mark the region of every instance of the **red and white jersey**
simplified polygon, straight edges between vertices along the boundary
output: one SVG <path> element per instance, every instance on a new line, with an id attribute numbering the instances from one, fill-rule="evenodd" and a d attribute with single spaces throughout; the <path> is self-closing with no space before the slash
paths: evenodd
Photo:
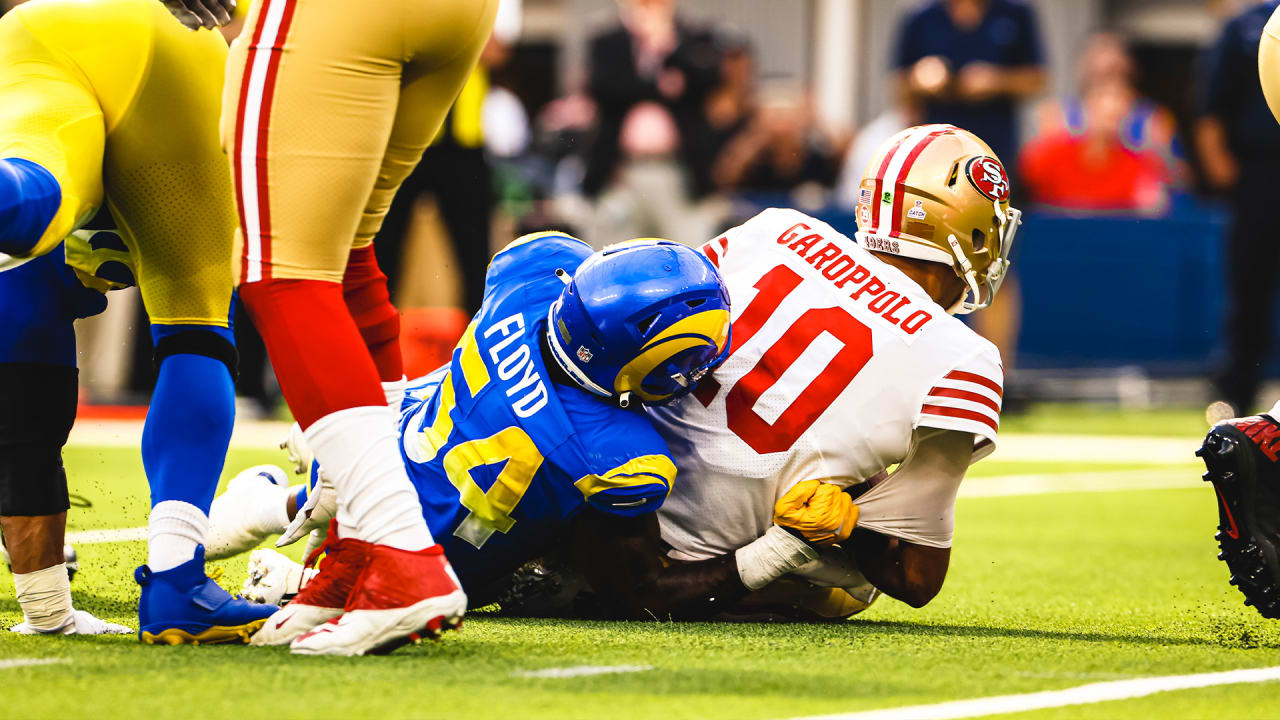
<path id="1" fill-rule="evenodd" d="M 720 269 L 732 300 L 732 350 L 728 359 L 690 395 L 649 413 L 675 458 L 680 474 L 660 514 L 662 535 L 677 559 L 696 560 L 731 552 L 759 537 L 771 525 L 774 502 L 797 482 L 818 478 L 846 486 L 866 481 L 909 456 L 914 430 L 920 426 L 973 433 L 976 460 L 993 450 L 999 423 L 1003 375 L 998 349 L 936 304 L 917 283 L 819 220 L 791 209 L 769 209 L 701 248 Z"/>

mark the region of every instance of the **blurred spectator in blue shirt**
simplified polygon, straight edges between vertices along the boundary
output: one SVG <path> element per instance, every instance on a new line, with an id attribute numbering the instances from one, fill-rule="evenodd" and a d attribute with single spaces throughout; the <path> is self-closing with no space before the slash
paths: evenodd
<path id="1" fill-rule="evenodd" d="M 1039 93 L 1045 85 L 1043 52 L 1036 20 L 1032 8 L 1013 0 L 932 0 L 904 18 L 899 33 L 894 60 L 901 92 L 922 104 L 925 123 L 951 123 L 973 132 L 987 142 L 1008 168 L 1012 168 L 1018 145 L 1017 101 Z"/>
<path id="2" fill-rule="evenodd" d="M 1258 69 L 1259 45 L 1264 26 L 1280 0 L 1254 4 L 1227 23 L 1205 57 L 1200 87 L 1196 145 L 1207 182 L 1227 194 L 1234 214 L 1226 242 L 1228 306 L 1225 330 L 1228 357 L 1214 379 L 1219 398 L 1231 405 L 1220 413 L 1248 414 L 1255 403 L 1272 337 L 1273 303 L 1280 274 L 1280 234 L 1274 221 L 1275 189 L 1280 186 L 1280 127 L 1268 108 L 1260 84 Z"/>

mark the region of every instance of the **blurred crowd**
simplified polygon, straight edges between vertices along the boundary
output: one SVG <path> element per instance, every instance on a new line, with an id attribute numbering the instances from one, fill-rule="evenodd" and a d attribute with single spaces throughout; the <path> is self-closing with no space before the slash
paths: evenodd
<path id="1" fill-rule="evenodd" d="M 900 130 L 919 123 L 952 122 L 984 137 L 1012 174 L 1015 204 L 1062 214 L 1161 217 L 1187 189 L 1213 190 L 1230 205 L 1234 219 L 1226 240 L 1229 275 L 1228 357 L 1216 379 L 1217 394 L 1237 410 L 1252 406 L 1271 338 L 1255 328 L 1268 324 L 1280 256 L 1258 188 L 1274 187 L 1280 167 L 1280 130 L 1262 102 L 1256 70 L 1258 35 L 1275 2 L 1251 2 L 1204 55 L 1199 77 L 1185 87 L 1195 98 L 1191 122 L 1143 94 L 1140 68 L 1122 35 L 1101 31 L 1075 59 L 1074 88 L 1060 97 L 1047 96 L 1048 60 L 1035 7 L 1019 0 L 922 0 L 900 16 L 887 58 L 872 59 L 891 70 L 888 109 L 851 131 L 822 123 L 809 88 L 760 77 L 757 39 L 720 22 L 694 21 L 694 0 L 617 0 L 615 16 L 590 34 L 582 67 L 559 69 L 555 96 L 534 106 L 521 91 L 530 74 L 518 66 L 522 15 L 519 0 L 503 0 L 494 37 L 423 162 L 399 194 L 375 246 L 403 316 L 408 371 L 427 371 L 445 357 L 482 297 L 485 268 L 493 250 L 523 232 L 558 227 L 597 245 L 653 235 L 698 245 L 768 205 L 788 205 L 826 216 L 852 216 L 861 177 L 876 146 Z M 1009 370 L 1014 369 L 1020 312 L 1016 276 L 992 309 L 974 316 L 979 330 L 1000 345 Z M 272 376 L 248 322 L 241 320 L 242 391 L 268 413 L 277 399 Z M 145 393 L 148 362 L 115 372 L 118 383 Z"/>

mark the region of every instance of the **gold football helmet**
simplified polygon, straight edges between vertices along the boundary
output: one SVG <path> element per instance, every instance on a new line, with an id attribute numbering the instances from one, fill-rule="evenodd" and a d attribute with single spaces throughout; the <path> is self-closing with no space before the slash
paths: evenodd
<path id="1" fill-rule="evenodd" d="M 1008 257 L 1022 213 L 1009 205 L 1010 185 L 1006 170 L 987 144 L 970 132 L 950 125 L 935 124 L 913 127 L 899 133 L 882 145 L 867 167 L 860 185 L 857 240 L 864 249 L 950 265 L 968 288 L 950 312 L 963 315 L 989 306 L 1009 269 Z"/>

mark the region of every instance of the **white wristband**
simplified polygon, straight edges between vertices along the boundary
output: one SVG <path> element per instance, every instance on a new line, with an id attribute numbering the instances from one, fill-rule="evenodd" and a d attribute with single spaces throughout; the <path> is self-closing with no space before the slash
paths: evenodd
<path id="1" fill-rule="evenodd" d="M 753 591 L 758 590 L 778 578 L 819 557 L 819 553 L 802 540 L 775 524 L 767 530 L 764 535 L 735 552 L 737 568 L 744 586 Z"/>

